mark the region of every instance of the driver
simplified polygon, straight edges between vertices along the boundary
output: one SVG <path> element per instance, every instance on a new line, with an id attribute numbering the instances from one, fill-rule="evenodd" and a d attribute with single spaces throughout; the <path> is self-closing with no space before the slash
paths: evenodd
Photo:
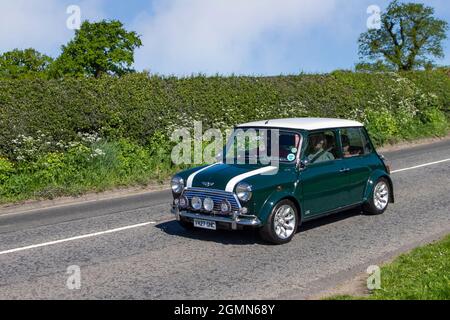
<path id="1" fill-rule="evenodd" d="M 334 160 L 335 158 L 332 153 L 328 152 L 326 148 L 326 139 L 324 135 L 322 134 L 317 134 L 319 135 L 315 135 L 311 136 L 310 141 L 310 147 L 311 153 L 307 156 L 308 160 L 312 163 L 324 162 L 325 161 Z"/>

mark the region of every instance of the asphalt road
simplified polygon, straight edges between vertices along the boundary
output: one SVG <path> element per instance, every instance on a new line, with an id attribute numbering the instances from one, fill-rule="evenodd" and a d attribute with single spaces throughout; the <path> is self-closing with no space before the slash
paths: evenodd
<path id="1" fill-rule="evenodd" d="M 255 232 L 209 231 L 200 230 L 188 232 L 179 227 L 169 212 L 171 197 L 167 191 L 12 214 L 0 214 L 0 299 L 235 299 L 308 298 L 364 271 L 369 265 L 379 263 L 408 249 L 450 233 L 450 161 L 393 173 L 396 201 L 383 216 L 365 216 L 356 210 L 343 213 L 304 224 L 291 243 L 281 246 L 274 246 L 262 243 Z M 395 171 L 450 158 L 450 140 L 385 154 Z M 81 267 L 81 289 L 69 289 L 67 268 L 74 265 Z"/>

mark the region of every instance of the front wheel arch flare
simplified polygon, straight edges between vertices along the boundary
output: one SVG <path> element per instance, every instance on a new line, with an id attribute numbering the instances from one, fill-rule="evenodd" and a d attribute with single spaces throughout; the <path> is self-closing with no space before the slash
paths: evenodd
<path id="1" fill-rule="evenodd" d="M 267 224 L 267 220 L 272 211 L 273 207 L 277 205 L 277 203 L 283 200 L 289 200 L 293 202 L 296 207 L 298 214 L 298 220 L 300 225 L 302 218 L 302 213 L 301 206 L 298 199 L 290 193 L 286 192 L 273 192 L 267 199 L 262 207 L 260 211 L 259 217 L 263 225 Z"/>
<path id="2" fill-rule="evenodd" d="M 378 170 L 373 172 L 370 178 L 368 179 L 364 196 L 364 202 L 367 202 L 371 196 L 376 183 L 380 178 L 384 178 L 388 181 L 390 192 L 389 202 L 393 204 L 395 200 L 394 197 L 394 193 L 393 184 L 391 179 L 389 175 L 388 175 L 384 172 L 380 170 L 379 172 Z"/>

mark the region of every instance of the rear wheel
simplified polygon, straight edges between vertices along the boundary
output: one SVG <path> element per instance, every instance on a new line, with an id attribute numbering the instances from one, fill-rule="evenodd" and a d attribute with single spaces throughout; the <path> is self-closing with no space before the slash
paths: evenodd
<path id="1" fill-rule="evenodd" d="M 368 214 L 375 215 L 381 214 L 385 212 L 388 206 L 390 199 L 390 187 L 389 183 L 386 178 L 380 178 L 375 184 L 373 189 L 372 194 L 368 201 L 364 207 L 364 211 Z"/>
<path id="2" fill-rule="evenodd" d="M 265 226 L 260 229 L 260 234 L 263 239 L 269 242 L 276 244 L 284 244 L 290 242 L 295 234 L 297 229 L 298 223 L 298 213 L 297 209 L 295 205 L 292 201 L 286 199 L 281 201 L 273 208 Z"/>

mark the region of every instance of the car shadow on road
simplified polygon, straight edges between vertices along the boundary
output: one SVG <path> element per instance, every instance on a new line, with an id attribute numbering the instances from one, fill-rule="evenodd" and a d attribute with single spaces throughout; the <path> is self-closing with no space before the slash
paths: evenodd
<path id="1" fill-rule="evenodd" d="M 195 240 L 216 242 L 227 245 L 243 245 L 266 244 L 263 240 L 260 239 L 257 230 L 236 230 L 236 231 L 220 229 L 216 230 L 194 229 L 188 230 L 179 225 L 177 221 L 173 220 L 158 224 L 154 227 L 158 228 L 167 234 L 183 237 Z"/>
<path id="2" fill-rule="evenodd" d="M 173 220 L 157 224 L 155 227 L 168 234 L 187 238 L 195 240 L 216 242 L 226 245 L 253 245 L 257 244 L 262 245 L 271 245 L 260 238 L 257 230 L 252 229 L 232 231 L 233 230 L 224 230 L 220 229 L 215 231 L 211 230 L 197 229 L 187 230 L 180 226 L 177 221 Z M 347 211 L 327 216 L 311 221 L 303 223 L 298 229 L 297 233 L 317 228 L 362 214 L 361 209 L 353 209 Z"/>
<path id="3" fill-rule="evenodd" d="M 330 215 L 310 221 L 308 221 L 304 223 L 298 228 L 297 233 L 300 232 L 309 230 L 337 222 L 343 220 L 364 214 L 360 208 L 356 208 L 350 210 L 344 211 Z"/>

